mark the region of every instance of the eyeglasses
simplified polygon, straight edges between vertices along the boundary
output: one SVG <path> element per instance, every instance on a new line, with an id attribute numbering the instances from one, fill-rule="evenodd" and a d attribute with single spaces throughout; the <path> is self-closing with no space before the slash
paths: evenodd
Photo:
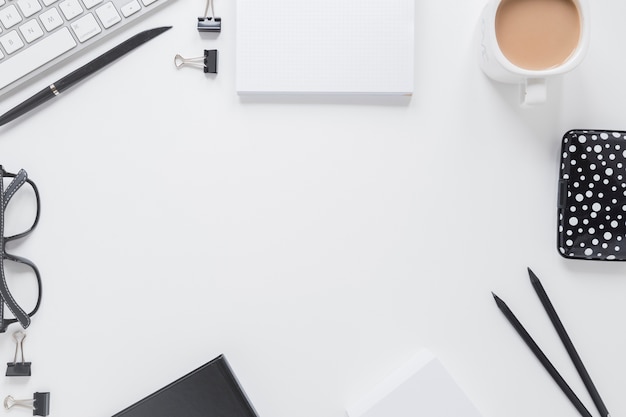
<path id="1" fill-rule="evenodd" d="M 31 317 L 38 311 L 41 301 L 42 287 L 40 273 L 35 264 L 26 258 L 11 254 L 6 251 L 6 244 L 22 238 L 31 233 L 39 222 L 40 210 L 40 199 L 38 190 L 34 182 L 28 178 L 26 171 L 22 169 L 16 174 L 8 172 L 0 164 L 0 254 L 2 261 L 0 265 L 0 333 L 4 333 L 10 324 L 18 322 L 24 329 L 30 325 Z M 27 294 L 32 295 L 34 285 L 37 290 L 37 297 L 32 310 L 28 313 L 18 304 L 17 299 L 24 306 L 24 299 L 28 300 Z M 13 317 L 5 317 L 5 304 Z M 5 179 L 11 179 L 5 187 Z"/>

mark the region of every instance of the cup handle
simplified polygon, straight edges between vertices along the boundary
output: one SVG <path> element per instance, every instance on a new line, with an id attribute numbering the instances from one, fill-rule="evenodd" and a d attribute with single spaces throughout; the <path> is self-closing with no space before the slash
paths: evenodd
<path id="1" fill-rule="evenodd" d="M 527 78 L 524 82 L 521 87 L 521 101 L 523 106 L 532 106 L 545 103 L 547 98 L 547 93 L 546 78 Z"/>
<path id="2" fill-rule="evenodd" d="M 545 78 L 531 78 L 525 80 L 521 87 L 521 101 L 522 105 L 527 106 L 531 106 L 541 104 L 546 102 L 547 96 L 547 87 Z"/>

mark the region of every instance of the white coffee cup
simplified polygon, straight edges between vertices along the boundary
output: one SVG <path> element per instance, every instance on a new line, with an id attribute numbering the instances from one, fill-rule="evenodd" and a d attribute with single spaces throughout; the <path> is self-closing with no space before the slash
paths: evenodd
<path id="1" fill-rule="evenodd" d="M 544 68 L 531 67 L 518 63 L 512 63 L 510 48 L 507 55 L 503 50 L 505 36 L 501 36 L 501 46 L 498 37 L 506 26 L 504 22 L 509 22 L 499 13 L 507 13 L 504 7 L 524 7 L 533 4 L 533 0 L 490 0 L 482 12 L 480 23 L 480 62 L 482 70 L 491 78 L 497 81 L 505 83 L 520 84 L 521 102 L 524 106 L 544 103 L 547 98 L 547 89 L 546 80 L 552 77 L 561 75 L 575 68 L 583 59 L 588 48 L 589 40 L 589 13 L 587 0 L 571 0 L 571 4 L 575 5 L 578 13 L 578 32 L 571 32 L 573 36 L 578 33 L 577 41 L 573 45 L 569 54 L 564 60 L 556 64 L 548 65 Z M 522 28 L 526 31 L 524 36 L 532 34 L 533 28 Z M 532 48 L 527 48 L 527 54 L 532 54 Z M 501 26 L 499 32 L 495 29 L 497 24 Z M 560 5 L 567 5 L 567 1 L 563 0 Z M 516 18 L 523 15 L 517 12 Z M 542 28 L 535 31 L 538 35 Z M 556 25 L 544 27 L 562 27 Z M 547 12 L 544 16 L 550 16 Z M 524 32 L 520 28 L 519 33 Z"/>

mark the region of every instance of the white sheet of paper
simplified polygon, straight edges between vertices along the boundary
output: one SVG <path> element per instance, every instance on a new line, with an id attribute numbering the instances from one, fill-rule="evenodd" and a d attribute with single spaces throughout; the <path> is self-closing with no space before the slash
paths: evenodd
<path id="1" fill-rule="evenodd" d="M 480 414 L 438 359 L 427 350 L 422 350 L 408 362 L 379 384 L 359 401 L 347 409 L 349 417 L 416 417 L 420 416 L 437 417 L 480 417 Z"/>
<path id="2" fill-rule="evenodd" d="M 236 88 L 239 94 L 254 93 L 356 93 L 409 95 L 413 93 L 414 79 L 414 0 L 386 0 L 382 2 L 369 0 L 237 0 L 236 20 Z"/>

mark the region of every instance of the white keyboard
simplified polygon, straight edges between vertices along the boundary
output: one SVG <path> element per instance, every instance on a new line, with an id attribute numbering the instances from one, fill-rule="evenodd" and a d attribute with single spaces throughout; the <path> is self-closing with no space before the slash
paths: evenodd
<path id="1" fill-rule="evenodd" d="M 129 23 L 140 18 L 170 0 L 0 0 L 0 97 L 6 93 L 64 60 L 89 47 L 106 36 L 124 27 Z"/>

